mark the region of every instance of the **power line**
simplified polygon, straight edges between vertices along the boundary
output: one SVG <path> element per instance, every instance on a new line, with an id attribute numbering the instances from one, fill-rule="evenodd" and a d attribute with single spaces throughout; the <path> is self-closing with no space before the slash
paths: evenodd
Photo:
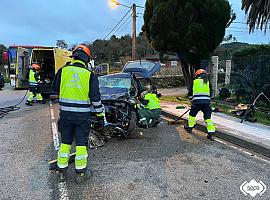
<path id="1" fill-rule="evenodd" d="M 120 23 L 121 23 L 131 10 L 133 8 L 130 8 L 127 12 L 116 25 L 103 39 L 104 40 L 115 30 Z"/>
<path id="2" fill-rule="evenodd" d="M 136 6 L 136 7 L 144 9 L 145 7 L 137 5 Z"/>
<path id="3" fill-rule="evenodd" d="M 130 18 L 131 20 L 132 15 L 130 15 L 118 28 L 117 30 L 113 32 L 113 35 L 118 31 L 127 23 Z"/>
<path id="4" fill-rule="evenodd" d="M 230 30 L 230 28 L 234 29 L 245 30 L 249 30 L 249 28 L 247 27 L 228 27 Z"/>
<path id="5" fill-rule="evenodd" d="M 234 23 L 239 24 L 243 24 L 247 25 L 247 23 L 243 22 L 231 22 Z"/>
<path id="6" fill-rule="evenodd" d="M 233 32 L 243 32 L 241 33 L 245 32 L 247 31 L 242 31 L 238 30 L 240 31 L 236 30 L 228 30 L 226 31 Z"/>

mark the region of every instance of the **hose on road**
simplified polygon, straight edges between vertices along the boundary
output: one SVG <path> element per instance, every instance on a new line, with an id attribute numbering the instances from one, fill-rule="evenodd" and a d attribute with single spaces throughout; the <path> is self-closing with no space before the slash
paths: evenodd
<path id="1" fill-rule="evenodd" d="M 19 110 L 20 108 L 18 105 L 22 103 L 26 96 L 29 90 L 27 90 L 24 96 L 19 102 L 19 103 L 16 104 L 11 106 L 4 107 L 0 107 L 0 118 L 2 118 L 10 112 L 13 111 Z"/>

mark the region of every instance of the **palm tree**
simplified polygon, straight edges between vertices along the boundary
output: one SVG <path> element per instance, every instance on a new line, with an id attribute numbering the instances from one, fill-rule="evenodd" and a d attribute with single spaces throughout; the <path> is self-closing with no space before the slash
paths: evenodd
<path id="1" fill-rule="evenodd" d="M 242 0 L 242 8 L 248 16 L 247 21 L 248 26 L 249 24 L 249 32 L 254 32 L 255 28 L 260 28 L 262 31 L 263 27 L 265 32 L 266 32 L 267 28 L 270 28 L 270 23 L 269 25 L 270 19 L 270 0 Z"/>

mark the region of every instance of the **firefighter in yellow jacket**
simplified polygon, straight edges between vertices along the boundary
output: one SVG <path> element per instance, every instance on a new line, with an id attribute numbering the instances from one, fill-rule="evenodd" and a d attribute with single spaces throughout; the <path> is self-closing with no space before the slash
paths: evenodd
<path id="1" fill-rule="evenodd" d="M 195 78 L 191 87 L 188 92 L 188 97 L 192 100 L 192 104 L 191 109 L 189 113 L 188 124 L 189 125 L 184 127 L 190 134 L 196 123 L 196 116 L 199 111 L 202 111 L 204 115 L 204 120 L 207 125 L 207 129 L 208 133 L 207 137 L 208 139 L 214 141 L 215 127 L 211 118 L 212 109 L 210 108 L 211 98 L 212 91 L 211 90 L 211 86 L 209 82 L 208 77 L 205 70 L 204 69 L 200 69 L 195 72 Z"/>
<path id="2" fill-rule="evenodd" d="M 99 88 L 99 84 L 97 76 L 89 70 L 87 65 L 89 62 L 91 57 L 91 53 L 89 48 L 83 45 L 79 45 L 72 52 L 73 61 L 59 70 L 56 75 L 53 84 L 54 91 L 59 94 L 60 116 L 58 123 L 58 129 L 61 134 L 61 144 L 58 153 L 58 157 L 57 161 L 59 180 L 62 181 L 66 180 L 66 176 L 69 160 L 69 156 L 73 139 L 75 137 L 76 147 L 75 167 L 76 173 L 76 180 L 78 183 L 88 179 L 91 175 L 91 170 L 87 168 L 87 160 L 88 154 L 87 152 L 88 138 L 90 130 L 90 119 L 92 110 L 91 107 L 93 106 L 97 117 L 99 129 L 104 127 L 104 117 L 105 115 L 104 108 L 101 102 Z"/>
<path id="3" fill-rule="evenodd" d="M 148 125 L 157 126 L 159 122 L 159 118 L 161 114 L 160 99 L 159 101 L 158 95 L 154 93 L 149 90 L 146 90 L 142 92 L 139 99 L 140 100 L 140 104 L 137 105 L 138 108 L 137 113 L 138 111 L 139 121 L 139 126 L 146 129 L 150 126 Z"/>
<path id="4" fill-rule="evenodd" d="M 36 64 L 32 64 L 32 65 L 29 72 L 29 89 L 30 93 L 28 98 L 25 104 L 32 107 L 34 100 L 35 96 L 37 98 L 37 102 L 41 103 L 45 103 L 42 96 L 39 91 L 40 76 L 39 71 L 41 69 L 40 65 Z"/>

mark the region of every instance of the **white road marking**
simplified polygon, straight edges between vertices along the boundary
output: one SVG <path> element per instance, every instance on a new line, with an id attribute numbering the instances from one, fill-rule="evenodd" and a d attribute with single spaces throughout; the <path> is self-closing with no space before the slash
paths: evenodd
<path id="1" fill-rule="evenodd" d="M 54 121 L 55 119 L 54 110 L 52 108 L 50 108 L 51 122 L 53 137 L 54 147 L 57 152 L 59 149 L 60 144 L 59 143 L 59 137 L 58 133 L 57 126 L 56 122 Z M 59 199 L 60 200 L 69 200 L 68 189 L 67 191 L 67 186 L 66 182 L 60 182 L 59 184 L 58 182 Z M 50 107 L 51 107 L 53 106 L 51 100 L 50 103 Z"/>
<path id="2" fill-rule="evenodd" d="M 50 112 L 52 121 L 53 119 L 54 121 L 55 117 L 53 109 L 51 107 Z"/>
<path id="3" fill-rule="evenodd" d="M 52 122 L 51 126 L 52 125 L 53 138 L 55 150 L 59 150 L 59 139 L 58 135 L 57 126 L 55 122 Z"/>
<path id="4" fill-rule="evenodd" d="M 230 144 L 222 140 L 215 138 L 215 142 L 216 141 L 227 146 L 228 146 L 241 152 L 248 155 L 260 160 L 265 162 L 269 164 L 270 164 L 270 161 L 266 159 L 260 157 L 256 155 L 241 148 Z"/>

